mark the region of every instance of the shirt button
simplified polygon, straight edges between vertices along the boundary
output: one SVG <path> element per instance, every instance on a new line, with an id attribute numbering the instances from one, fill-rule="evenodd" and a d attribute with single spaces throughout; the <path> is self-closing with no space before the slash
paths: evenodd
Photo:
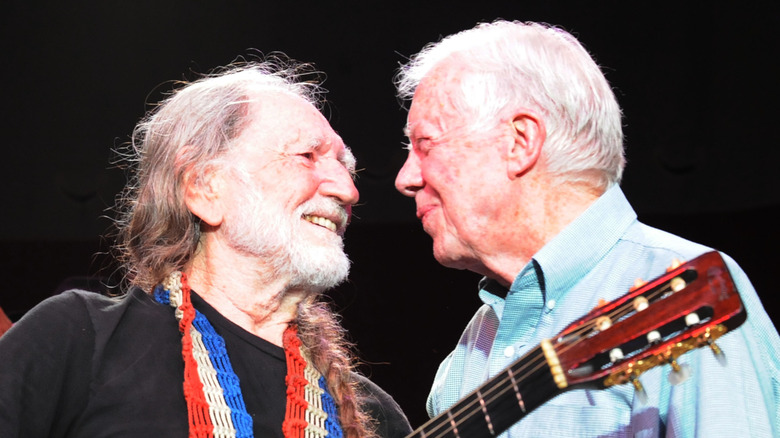
<path id="1" fill-rule="evenodd" d="M 551 310 L 555 307 L 556 303 L 557 302 L 553 299 L 552 299 L 548 301 L 546 305 L 549 310 Z"/>
<path id="2" fill-rule="evenodd" d="M 513 346 L 509 346 L 505 348 L 504 353 L 505 357 L 510 358 L 514 356 L 515 350 Z"/>

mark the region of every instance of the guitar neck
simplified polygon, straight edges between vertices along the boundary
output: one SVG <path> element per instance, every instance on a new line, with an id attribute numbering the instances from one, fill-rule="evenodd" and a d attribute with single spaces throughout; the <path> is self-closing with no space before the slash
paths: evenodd
<path id="1" fill-rule="evenodd" d="M 579 319 L 573 322 L 555 337 L 545 341 L 449 409 L 426 423 L 406 438 L 466 438 L 498 435 L 548 400 L 569 389 L 587 387 L 599 389 L 636 380 L 639 375 L 651 368 L 671 362 L 673 370 L 677 356 L 708 345 L 717 356 L 723 353 L 713 343 L 718 337 L 742 324 L 747 316 L 743 305 L 723 259 L 713 250 L 685 264 L 675 263 L 661 276 L 649 282 L 640 282 L 626 294 L 611 302 L 601 304 Z"/>
<path id="2" fill-rule="evenodd" d="M 446 411 L 430 420 L 406 438 L 429 438 L 494 436 L 500 434 L 540 405 L 564 391 L 556 386 L 541 347 L 538 346 L 501 372 L 492 378 Z"/>

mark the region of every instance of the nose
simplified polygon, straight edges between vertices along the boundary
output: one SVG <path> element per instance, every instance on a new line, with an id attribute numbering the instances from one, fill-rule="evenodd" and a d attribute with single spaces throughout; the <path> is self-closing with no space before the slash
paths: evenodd
<path id="1" fill-rule="evenodd" d="M 344 205 L 353 205 L 357 203 L 359 199 L 359 193 L 354 183 L 352 175 L 348 169 L 343 164 L 336 160 L 324 160 L 329 163 L 323 171 L 323 177 L 320 185 L 320 189 L 323 195 L 338 199 Z"/>
<path id="2" fill-rule="evenodd" d="M 404 195 L 410 197 L 414 197 L 417 191 L 419 191 L 423 186 L 423 180 L 418 159 L 411 149 L 404 164 L 396 177 L 395 184 L 396 189 Z"/>

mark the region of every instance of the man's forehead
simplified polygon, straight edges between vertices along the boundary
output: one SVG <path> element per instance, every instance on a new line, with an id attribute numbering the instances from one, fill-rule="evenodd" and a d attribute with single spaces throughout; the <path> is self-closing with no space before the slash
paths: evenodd
<path id="1" fill-rule="evenodd" d="M 299 96 L 290 93 L 274 91 L 265 91 L 254 95 L 250 102 L 252 115 L 247 134 L 261 139 L 257 146 L 270 152 L 286 155 L 307 152 L 317 152 L 333 154 L 350 169 L 355 168 L 355 159 L 353 154 L 320 111 L 312 104 Z"/>
<path id="2" fill-rule="evenodd" d="M 255 96 L 250 102 L 250 120 L 247 128 L 250 130 L 265 131 L 268 137 L 287 138 L 284 143 L 327 144 L 334 144 L 343 143 L 322 114 L 311 103 L 300 97 L 289 93 L 275 92 L 266 92 Z"/>
<path id="3" fill-rule="evenodd" d="M 315 121 L 324 121 L 329 126 L 320 112 L 313 104 L 302 97 L 291 92 L 280 90 L 255 90 L 248 99 L 250 112 L 253 123 L 264 124 L 282 127 L 301 124 L 311 124 Z"/>
<path id="4" fill-rule="evenodd" d="M 415 94 L 407 119 L 407 123 L 404 129 L 405 134 L 409 137 L 419 135 L 430 135 L 437 131 L 445 130 L 452 120 L 460 119 L 456 106 L 453 102 L 451 93 L 442 92 L 443 87 L 438 84 L 426 84 L 424 89 L 417 88 L 421 91 Z"/>
<path id="5" fill-rule="evenodd" d="M 442 117 L 458 117 L 454 101 L 455 89 L 460 86 L 464 75 L 470 70 L 457 56 L 440 62 L 435 66 L 422 78 L 415 91 L 411 104 L 404 133 L 408 136 L 419 130 L 443 128 L 439 124 Z"/>

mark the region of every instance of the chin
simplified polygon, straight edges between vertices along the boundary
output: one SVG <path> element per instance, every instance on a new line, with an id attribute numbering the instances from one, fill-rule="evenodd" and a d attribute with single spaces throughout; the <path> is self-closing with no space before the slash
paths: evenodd
<path id="1" fill-rule="evenodd" d="M 448 254 L 444 254 L 437 252 L 434 248 L 434 257 L 437 261 L 441 265 L 448 268 L 459 269 L 463 269 L 460 264 L 458 258 L 454 258 Z"/>
<path id="2" fill-rule="evenodd" d="M 449 249 L 437 246 L 434 241 L 433 254 L 438 263 L 445 267 L 454 269 L 463 270 L 469 269 L 469 267 L 473 265 L 473 258 L 468 256 L 468 252 L 464 255 L 463 251 L 456 251 L 451 248 Z"/>
<path id="3" fill-rule="evenodd" d="M 291 285 L 321 290 L 325 290 L 336 286 L 348 278 L 350 262 L 340 245 L 336 246 L 330 245 L 324 246 L 302 245 L 302 248 L 291 249 L 288 264 L 290 272 Z"/>
<path id="4" fill-rule="evenodd" d="M 447 268 L 461 270 L 466 270 L 468 269 L 465 264 L 450 260 L 446 260 L 438 259 L 437 257 L 437 261 L 443 266 Z"/>

